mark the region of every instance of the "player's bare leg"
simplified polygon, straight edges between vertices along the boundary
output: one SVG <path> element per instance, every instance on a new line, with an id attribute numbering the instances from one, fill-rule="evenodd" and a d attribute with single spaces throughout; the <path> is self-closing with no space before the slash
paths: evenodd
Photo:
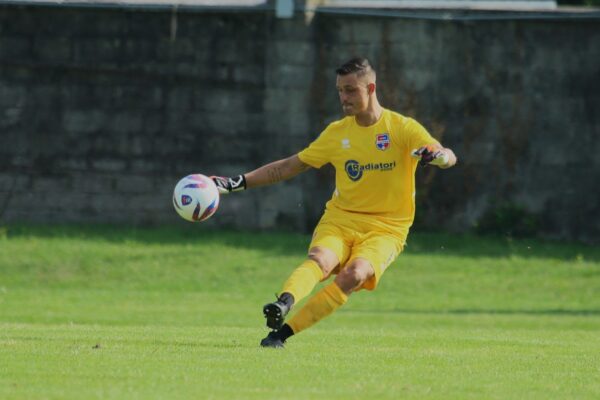
<path id="1" fill-rule="evenodd" d="M 374 269 L 368 260 L 361 258 L 356 258 L 343 269 L 338 275 L 335 280 L 335 282 L 345 294 L 349 296 L 354 291 L 361 287 L 361 286 L 375 275 Z"/>

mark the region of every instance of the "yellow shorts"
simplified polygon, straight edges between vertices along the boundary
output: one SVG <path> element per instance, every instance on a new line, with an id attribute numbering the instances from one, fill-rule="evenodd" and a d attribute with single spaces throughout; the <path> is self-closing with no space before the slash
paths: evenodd
<path id="1" fill-rule="evenodd" d="M 358 216 L 348 213 L 344 215 L 328 213 L 326 212 L 315 229 L 309 249 L 317 246 L 326 248 L 334 252 L 338 256 L 339 264 L 332 273 L 336 274 L 354 259 L 359 258 L 368 260 L 374 269 L 375 275 L 362 285 L 361 289 L 371 290 L 375 289 L 382 275 L 389 266 L 403 250 L 410 225 L 403 227 L 394 226 L 389 229 L 379 221 L 375 221 L 367 216 Z"/>

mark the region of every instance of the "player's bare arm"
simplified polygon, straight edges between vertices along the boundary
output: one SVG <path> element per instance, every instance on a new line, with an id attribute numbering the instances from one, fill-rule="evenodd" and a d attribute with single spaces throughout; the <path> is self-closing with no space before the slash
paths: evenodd
<path id="1" fill-rule="evenodd" d="M 287 158 L 275 161 L 265 165 L 245 174 L 234 177 L 223 177 L 213 176 L 212 178 L 220 192 L 223 194 L 262 186 L 271 185 L 291 178 L 307 170 L 311 167 L 300 160 L 297 154 Z"/>
<path id="2" fill-rule="evenodd" d="M 246 188 L 251 188 L 270 185 L 286 180 L 290 179 L 307 170 L 311 167 L 300 160 L 297 154 L 265 165 L 255 170 L 245 174 L 246 184 Z"/>

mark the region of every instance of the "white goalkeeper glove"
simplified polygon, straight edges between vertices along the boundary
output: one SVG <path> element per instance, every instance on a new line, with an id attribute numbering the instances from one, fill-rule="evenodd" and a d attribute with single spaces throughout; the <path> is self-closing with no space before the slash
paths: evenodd
<path id="1" fill-rule="evenodd" d="M 411 152 L 412 157 L 419 159 L 419 163 L 421 166 L 430 165 L 443 166 L 447 164 L 449 160 L 448 154 L 443 150 L 436 150 L 431 146 L 424 146 L 416 149 Z"/>
<path id="2" fill-rule="evenodd" d="M 246 189 L 246 180 L 244 175 L 240 175 L 235 177 L 229 177 L 211 176 L 211 178 L 215 183 L 220 194 L 227 194 L 233 192 L 244 190 Z"/>

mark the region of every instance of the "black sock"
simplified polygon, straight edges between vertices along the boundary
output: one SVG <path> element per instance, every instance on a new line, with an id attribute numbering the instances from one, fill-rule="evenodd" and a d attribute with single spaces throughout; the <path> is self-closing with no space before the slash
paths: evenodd
<path id="1" fill-rule="evenodd" d="M 292 307 L 295 301 L 293 295 L 287 292 L 283 292 L 279 297 L 278 300 L 284 302 L 288 308 L 291 308 Z"/>
<path id="2" fill-rule="evenodd" d="M 280 337 L 282 341 L 286 341 L 290 336 L 294 335 L 294 333 L 290 326 L 288 324 L 284 324 L 277 332 L 278 336 Z"/>

